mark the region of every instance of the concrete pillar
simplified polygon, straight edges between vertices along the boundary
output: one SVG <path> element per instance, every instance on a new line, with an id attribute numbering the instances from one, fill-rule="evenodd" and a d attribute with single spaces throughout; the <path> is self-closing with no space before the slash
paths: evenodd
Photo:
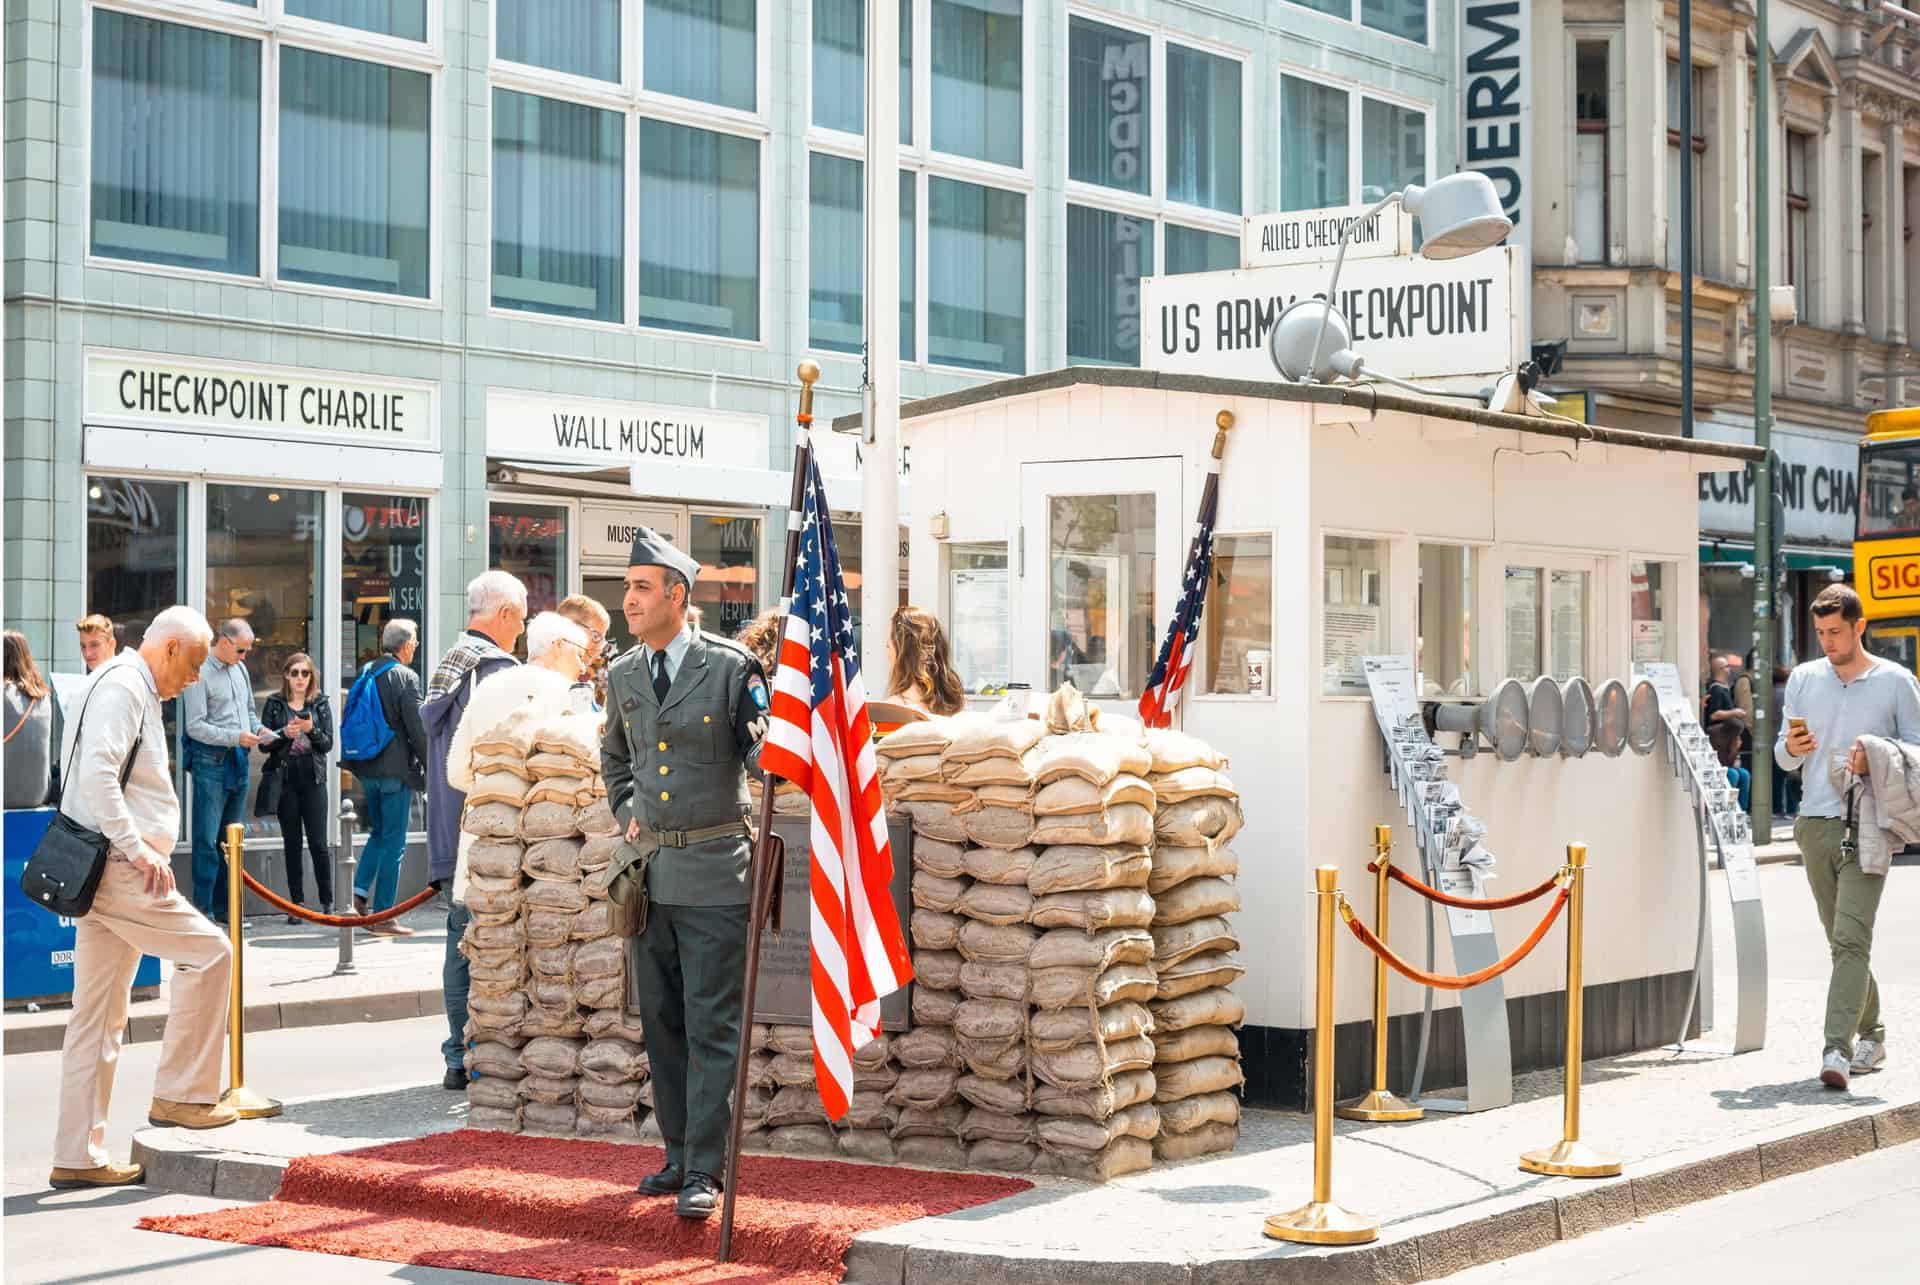
<path id="1" fill-rule="evenodd" d="M 1850 90 L 1843 94 L 1838 123 L 1840 159 L 1835 207 L 1840 219 L 1839 236 L 1828 241 L 1839 245 L 1841 324 L 1842 333 L 1863 334 L 1865 330 L 1865 311 L 1863 290 L 1864 244 L 1862 222 L 1862 142 L 1863 126 L 1857 94 Z"/>
<path id="2" fill-rule="evenodd" d="M 1884 338 L 1891 345 L 1904 345 L 1907 335 L 1907 261 L 1909 246 L 1905 239 L 1905 204 L 1906 170 L 1904 165 L 1902 112 L 1890 110 L 1883 131 L 1884 143 L 1882 176 L 1881 223 L 1884 229 L 1882 266 L 1885 280 Z"/>

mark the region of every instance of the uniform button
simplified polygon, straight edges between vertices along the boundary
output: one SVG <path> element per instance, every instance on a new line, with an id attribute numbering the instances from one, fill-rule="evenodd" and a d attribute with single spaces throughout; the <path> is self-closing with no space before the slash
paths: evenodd
<path id="1" fill-rule="evenodd" d="M 658 742 L 658 750 L 662 752 L 667 751 L 668 747 L 667 743 L 664 741 Z"/>
<path id="2" fill-rule="evenodd" d="M 665 791 L 661 791 L 660 798 L 662 802 L 670 801 L 670 794 Z"/>
<path id="3" fill-rule="evenodd" d="M 706 716 L 703 716 L 703 723 L 708 724 L 712 722 L 711 716 L 710 715 Z"/>
<path id="4" fill-rule="evenodd" d="M 664 776 L 669 775 L 669 767 L 663 764 L 659 769 L 659 775 Z"/>

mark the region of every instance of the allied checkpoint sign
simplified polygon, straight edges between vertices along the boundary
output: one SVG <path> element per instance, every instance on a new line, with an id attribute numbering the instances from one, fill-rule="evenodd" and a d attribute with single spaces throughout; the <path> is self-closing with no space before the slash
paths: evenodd
<path id="1" fill-rule="evenodd" d="M 1511 370 L 1525 346 L 1517 291 L 1525 287 L 1514 267 L 1513 251 L 1504 245 L 1452 260 L 1434 260 L 1405 256 L 1356 258 L 1351 250 L 1341 273 L 1336 302 L 1369 369 L 1408 380 L 1497 375 Z M 1151 370 L 1261 381 L 1279 379 L 1266 349 L 1268 331 L 1281 312 L 1296 300 L 1323 296 L 1330 274 L 1330 251 L 1322 260 L 1291 265 L 1146 278 L 1141 281 L 1141 366 Z"/>
<path id="2" fill-rule="evenodd" d="M 1249 216 L 1243 221 L 1241 268 L 1253 268 L 1288 265 L 1311 262 L 1330 263 L 1337 253 L 1343 229 L 1348 234 L 1347 261 L 1369 258 L 1402 256 L 1413 251 L 1413 217 L 1396 204 L 1366 218 L 1368 207 L 1301 210 Z"/>

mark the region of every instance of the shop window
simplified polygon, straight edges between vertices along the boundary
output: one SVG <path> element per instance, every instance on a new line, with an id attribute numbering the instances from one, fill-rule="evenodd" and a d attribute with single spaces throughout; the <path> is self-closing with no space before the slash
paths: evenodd
<path id="1" fill-rule="evenodd" d="M 286 0 L 286 11 L 290 16 L 305 17 L 342 26 L 423 42 L 427 36 L 427 0 Z"/>
<path id="2" fill-rule="evenodd" d="M 647 90 L 746 111 L 755 111 L 758 64 L 756 33 L 756 0 L 646 0 L 644 7 L 644 83 Z"/>
<path id="3" fill-rule="evenodd" d="M 1508 677 L 1528 682 L 1546 674 L 1559 681 L 1590 675 L 1588 594 L 1590 573 L 1584 570 L 1508 566 L 1505 572 L 1505 610 Z"/>
<path id="4" fill-rule="evenodd" d="M 554 609 L 567 594 L 568 557 L 567 544 L 567 511 L 564 507 L 509 501 L 495 500 L 490 503 L 488 567 L 506 570 L 520 579 L 528 590 L 528 616 Z M 518 646 L 524 648 L 524 637 Z"/>
<path id="5" fill-rule="evenodd" d="M 1022 194 L 939 177 L 928 178 L 928 360 L 937 364 L 1015 374 L 1024 373 L 1026 364 L 1026 199 Z"/>
<path id="6" fill-rule="evenodd" d="M 424 692 L 429 666 L 434 663 L 429 618 L 429 579 L 427 555 L 429 501 L 423 498 L 346 492 L 342 497 L 341 669 L 333 694 L 336 721 L 343 711 L 346 694 L 360 669 L 380 657 L 383 627 L 393 619 L 410 619 L 418 626 L 420 642 L 413 664 Z M 363 827 L 371 814 L 363 786 L 350 770 L 342 774 L 342 799 L 351 801 Z M 424 830 L 424 804 L 417 799 L 409 829 Z M 277 691 L 277 672 L 266 676 Z"/>
<path id="7" fill-rule="evenodd" d="M 91 250 L 96 255 L 245 275 L 258 272 L 260 162 L 261 42 L 102 9 L 94 10 L 93 44 Z"/>
<path id="8" fill-rule="evenodd" d="M 850 612 L 856 635 L 855 646 L 864 653 L 864 629 L 865 625 L 863 523 L 856 515 L 834 515 L 832 519 L 836 549 L 841 567 L 844 586 L 850 598 Z M 909 528 L 900 526 L 897 555 L 898 573 L 898 602 L 905 603 L 911 601 L 908 595 L 909 573 Z M 879 687 L 882 680 L 876 678 L 870 694 Z"/>
<path id="9" fill-rule="evenodd" d="M 948 590 L 946 627 L 954 666 L 966 691 L 977 694 L 1003 690 L 1010 677 L 1010 594 L 1007 546 L 1004 542 L 948 545 Z"/>
<path id="10" fill-rule="evenodd" d="M 1331 695 L 1365 694 L 1368 689 L 1361 658 L 1384 653 L 1390 649 L 1387 577 L 1389 544 L 1384 540 L 1327 535 L 1324 542 L 1323 569 L 1323 693 Z"/>
<path id="11" fill-rule="evenodd" d="M 1154 221 L 1105 210 L 1071 204 L 1067 205 L 1067 350 L 1069 363 L 1137 365 L 1140 359 L 1140 277 L 1154 275 Z"/>
<path id="12" fill-rule="evenodd" d="M 1237 269 L 1240 265 L 1241 244 L 1239 238 L 1168 223 L 1164 227 L 1165 275 Z"/>
<path id="13" fill-rule="evenodd" d="M 495 44 L 498 58 L 574 75 L 618 83 L 621 79 L 621 0 L 495 0 Z"/>
<path id="14" fill-rule="evenodd" d="M 1023 165 L 1023 0 L 931 0 L 931 97 L 932 147 L 937 151 L 1012 167 Z"/>
<path id="15" fill-rule="evenodd" d="M 499 307 L 612 322 L 624 321 L 624 118 L 617 112 L 500 89 L 494 91 L 493 132 L 493 305 Z"/>
<path id="16" fill-rule="evenodd" d="M 1417 603 L 1419 633 L 1416 640 L 1416 667 L 1423 696 L 1460 697 L 1476 695 L 1473 670 L 1477 649 L 1477 616 L 1474 610 L 1476 561 L 1472 548 L 1451 545 L 1421 544 L 1419 548 Z"/>
<path id="17" fill-rule="evenodd" d="M 1701 622 L 1699 626 L 1704 643 L 1692 643 L 1714 654 L 1744 655 L 1753 643 L 1755 570 L 1749 561 L 1702 562 L 1698 568 Z M 1782 656 L 1794 656 L 1790 638 L 1800 614 L 1794 608 L 1790 582 L 1779 598 Z M 1728 553 L 1733 558 L 1751 557 L 1750 552 Z"/>
<path id="18" fill-rule="evenodd" d="M 1140 695 L 1153 662 L 1156 645 L 1153 585 L 1156 498 L 1150 494 L 1049 497 L 1047 646 L 1050 690 L 1070 681 L 1085 695 L 1130 700 Z"/>
<path id="19" fill-rule="evenodd" d="M 864 134 L 865 42 L 865 0 L 812 0 L 812 118 L 814 126 L 855 134 Z M 899 143 L 910 147 L 913 139 L 913 76 L 912 63 L 914 0 L 900 0 L 898 24 L 899 62 Z"/>
<path id="20" fill-rule="evenodd" d="M 640 324 L 746 340 L 759 339 L 760 145 L 756 140 L 658 120 L 640 121 L 639 207 L 648 213 L 640 221 Z"/>
<path id="21" fill-rule="evenodd" d="M 730 639 L 758 613 L 761 575 L 761 518 L 701 514 L 691 516 L 691 537 L 687 551 L 702 567 L 693 591 L 693 602 L 701 611 L 700 629 Z"/>
<path id="22" fill-rule="evenodd" d="M 817 151 L 809 154 L 809 345 L 817 350 L 857 353 L 864 351 L 864 207 L 863 162 Z M 899 237 L 900 355 L 903 362 L 915 360 L 915 273 L 916 181 L 911 171 L 901 171 L 899 186 Z"/>
<path id="23" fill-rule="evenodd" d="M 1673 562 L 1634 560 L 1630 567 L 1631 660 L 1634 665 L 1663 662 L 1677 662 L 1679 626 L 1677 595 L 1678 589 L 1677 566 Z"/>
<path id="24" fill-rule="evenodd" d="M 1270 695 L 1275 689 L 1272 675 L 1273 613 L 1273 541 L 1270 535 L 1216 535 L 1213 552 L 1212 580 L 1204 610 L 1206 649 L 1202 690 L 1213 694 Z"/>
<path id="25" fill-rule="evenodd" d="M 279 272 L 281 279 L 419 297 L 429 294 L 429 226 L 431 77 L 422 73 L 291 47 L 282 50 L 280 135 Z"/>

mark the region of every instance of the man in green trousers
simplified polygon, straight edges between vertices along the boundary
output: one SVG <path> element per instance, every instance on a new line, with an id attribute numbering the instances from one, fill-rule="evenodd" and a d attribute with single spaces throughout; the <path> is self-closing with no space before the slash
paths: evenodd
<path id="1" fill-rule="evenodd" d="M 610 803 L 632 842 L 659 843 L 644 874 L 651 903 L 641 932 L 629 939 L 627 1006 L 640 1013 L 651 1065 L 656 1113 L 666 1145 L 666 1165 L 639 1183 L 642 1195 L 677 1195 L 677 1215 L 704 1219 L 717 1207 L 729 1134 L 729 1103 L 741 1027 L 749 894 L 748 773 L 756 774 L 770 696 L 760 664 L 740 646 L 691 628 L 686 617 L 699 564 L 650 529 L 641 528 L 633 543 L 622 609 L 637 646 L 611 666 L 601 760 Z"/>
<path id="2" fill-rule="evenodd" d="M 1920 685 L 1904 667 L 1873 657 L 1862 644 L 1865 628 L 1860 597 L 1846 585 L 1831 585 L 1814 597 L 1809 607 L 1823 658 L 1799 665 L 1789 678 L 1783 702 L 1784 717 L 1775 748 L 1776 761 L 1788 772 L 1804 768 L 1801 810 L 1794 829 L 1819 917 L 1829 942 L 1832 967 L 1826 1005 L 1821 1083 L 1846 1090 L 1851 1076 L 1879 1071 L 1887 1057 L 1878 989 L 1870 972 L 1871 939 L 1887 872 L 1863 869 L 1852 835 L 1848 799 L 1833 782 L 1832 755 L 1848 756 L 1853 773 L 1865 777 L 1869 762 L 1857 742 L 1866 735 L 1920 745 Z"/>

